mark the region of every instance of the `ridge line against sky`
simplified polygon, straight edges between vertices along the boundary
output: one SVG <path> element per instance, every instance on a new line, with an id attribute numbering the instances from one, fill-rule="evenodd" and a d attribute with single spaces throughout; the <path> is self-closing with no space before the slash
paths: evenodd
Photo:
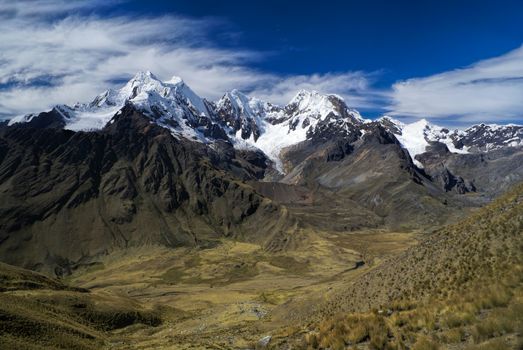
<path id="1" fill-rule="evenodd" d="M 363 115 L 375 117 L 386 113 L 405 120 L 427 117 L 443 125 L 464 126 L 479 122 L 523 123 L 523 37 L 512 50 L 486 56 L 481 59 L 468 62 L 469 66 L 460 66 L 422 76 L 414 68 L 411 76 L 394 77 L 394 70 L 389 67 L 387 57 L 383 57 L 382 65 L 364 69 L 350 63 L 365 59 L 354 55 L 366 55 L 364 51 L 343 53 L 344 38 L 349 42 L 352 38 L 349 33 L 333 39 L 333 47 L 317 71 L 316 58 L 298 72 L 284 69 L 276 64 L 290 52 L 277 46 L 249 47 L 248 43 L 251 32 L 234 23 L 234 19 L 212 14 L 196 15 L 161 8 L 154 12 L 136 8 L 133 1 L 66 0 L 26 0 L 16 1 L 0 0 L 0 119 L 45 110 L 57 104 L 88 101 L 106 89 L 120 86 L 138 71 L 149 70 L 165 81 L 174 75 L 180 76 L 201 96 L 214 100 L 222 96 L 224 92 L 235 88 L 248 94 L 278 104 L 286 104 L 298 90 L 305 89 L 341 95 L 350 107 L 360 109 Z M 292 49 L 305 61 L 317 52 L 309 48 L 300 53 L 300 47 Z M 329 57 L 337 68 L 330 70 Z"/>

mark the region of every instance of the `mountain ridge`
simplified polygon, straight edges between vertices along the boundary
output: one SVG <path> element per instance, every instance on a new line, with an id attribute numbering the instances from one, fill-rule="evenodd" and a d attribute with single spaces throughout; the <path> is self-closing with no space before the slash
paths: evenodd
<path id="1" fill-rule="evenodd" d="M 292 222 L 285 210 L 244 183 L 241 178 L 256 178 L 257 167 L 237 154 L 226 150 L 218 153 L 200 143 L 172 137 L 166 129 L 150 123 L 133 106 L 127 105 L 115 119 L 100 132 L 76 132 L 55 128 L 34 129 L 13 127 L 0 131 L 0 184 L 3 199 L 0 205 L 0 250 L 3 260 L 17 265 L 50 272 L 60 275 L 69 273 L 72 269 L 112 250 L 131 246 L 158 244 L 173 247 L 180 245 L 205 245 L 224 237 L 256 241 L 263 244 L 292 227 Z M 265 223 L 262 229 L 253 230 L 261 222 Z M 32 254 L 20 254 L 28 250 Z"/>
<path id="2" fill-rule="evenodd" d="M 348 135 L 372 120 L 363 118 L 359 112 L 348 107 L 343 98 L 334 94 L 322 94 L 316 91 L 301 90 L 283 107 L 248 96 L 235 89 L 226 93 L 217 101 L 212 102 L 200 97 L 180 78 L 176 76 L 164 82 L 159 79 L 150 71 L 138 73 L 120 89 L 104 91 L 89 103 L 78 103 L 73 106 L 59 105 L 52 109 L 62 116 L 63 121 L 55 120 L 53 125 L 77 131 L 96 130 L 103 128 L 126 103 L 132 103 L 158 124 L 170 130 L 174 135 L 205 143 L 213 143 L 217 140 L 227 140 L 237 149 L 258 148 L 274 163 L 275 170 L 285 173 L 281 153 L 284 149 L 310 139 L 328 137 L 333 133 Z M 475 125 L 465 130 L 451 130 L 437 126 L 424 119 L 408 124 L 385 115 L 375 120 L 396 136 L 419 168 L 424 166 L 415 158 L 426 151 L 432 142 L 441 142 L 453 153 L 481 153 L 505 147 L 518 147 L 523 145 L 523 126 L 511 124 L 506 126 L 482 124 Z M 39 115 L 33 114 L 11 119 L 9 125 L 31 121 Z"/>

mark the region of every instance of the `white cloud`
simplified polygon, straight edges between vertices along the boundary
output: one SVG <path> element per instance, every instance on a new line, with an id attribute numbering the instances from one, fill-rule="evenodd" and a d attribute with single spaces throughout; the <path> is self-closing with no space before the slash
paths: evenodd
<path id="1" fill-rule="evenodd" d="M 121 1 L 113 0 L 15 0 L 2 0 L 0 3 L 0 16 L 29 16 L 56 15 L 72 11 L 87 9 L 90 9 L 99 6 L 109 6 Z"/>
<path id="2" fill-rule="evenodd" d="M 392 98 L 393 102 L 390 108 L 393 115 L 450 119 L 454 122 L 464 124 L 482 121 L 500 121 L 520 120 L 523 115 L 523 46 L 501 56 L 480 61 L 468 67 L 426 77 L 406 80 L 393 85 Z"/>
<path id="3" fill-rule="evenodd" d="M 56 104 L 86 101 L 108 88 L 117 86 L 140 70 L 150 70 L 163 79 L 168 79 L 173 75 L 179 75 L 198 93 L 207 98 L 214 99 L 234 88 L 260 95 L 272 102 L 285 103 L 301 88 L 314 89 L 324 92 L 337 93 L 347 98 L 352 106 L 357 107 L 370 105 L 364 94 L 369 88 L 368 76 L 362 72 L 299 76 L 281 76 L 267 72 L 262 72 L 251 67 L 256 60 L 264 59 L 263 53 L 239 49 L 224 49 L 213 45 L 209 38 L 211 31 L 222 30 L 222 22 L 216 19 L 192 19 L 174 16 L 148 17 L 123 16 L 115 17 L 100 17 L 95 14 L 102 1 L 29 0 L 18 2 L 0 0 L 0 115 L 10 116 L 45 110 Z"/>
<path id="4" fill-rule="evenodd" d="M 288 102 L 295 95 L 298 90 L 316 90 L 325 93 L 337 93 L 343 96 L 349 105 L 360 108 L 375 108 L 379 106 L 378 102 L 384 98 L 383 94 L 376 90 L 372 90 L 371 84 L 375 74 L 371 74 L 359 71 L 354 72 L 334 73 L 290 76 L 282 77 L 275 77 L 271 80 L 269 85 L 263 86 L 258 86 L 253 90 L 253 95 L 277 103 L 283 104 Z"/>

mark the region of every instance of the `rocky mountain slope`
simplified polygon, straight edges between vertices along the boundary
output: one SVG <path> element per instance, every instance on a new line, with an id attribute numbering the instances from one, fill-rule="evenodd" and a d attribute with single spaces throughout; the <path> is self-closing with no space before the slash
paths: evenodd
<path id="1" fill-rule="evenodd" d="M 202 245 L 225 236 L 260 242 L 270 241 L 274 235 L 283 234 L 290 223 L 285 209 L 256 193 L 253 188 L 242 182 L 242 178 L 255 178 L 259 169 L 250 158 L 231 149 L 218 152 L 199 143 L 172 137 L 169 130 L 150 123 L 134 106 L 128 105 L 100 132 L 81 132 L 52 128 L 9 127 L 0 132 L 0 185 L 2 196 L 0 207 L 0 253 L 3 261 L 60 275 L 69 271 L 79 264 L 89 264 L 92 258 L 116 249 L 145 244 L 180 245 Z"/>

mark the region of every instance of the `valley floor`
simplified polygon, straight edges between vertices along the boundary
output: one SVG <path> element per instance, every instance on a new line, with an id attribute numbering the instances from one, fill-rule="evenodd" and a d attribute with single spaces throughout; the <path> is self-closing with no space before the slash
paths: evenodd
<path id="1" fill-rule="evenodd" d="M 254 348 L 263 337 L 282 335 L 281 330 L 304 322 L 315 312 L 314 308 L 356 277 L 376 267 L 392 255 L 398 254 L 416 243 L 418 234 L 375 230 L 342 234 L 302 232 L 307 239 L 298 249 L 282 254 L 267 253 L 259 245 L 225 240 L 205 249 L 147 247 L 117 252 L 104 259 L 102 263 L 75 274 L 67 281 L 72 285 L 89 289 L 96 293 L 122 295 L 140 302 L 143 306 L 160 311 L 164 323 L 157 327 L 135 325 L 110 333 L 107 343 L 109 349 L 199 349 Z"/>

